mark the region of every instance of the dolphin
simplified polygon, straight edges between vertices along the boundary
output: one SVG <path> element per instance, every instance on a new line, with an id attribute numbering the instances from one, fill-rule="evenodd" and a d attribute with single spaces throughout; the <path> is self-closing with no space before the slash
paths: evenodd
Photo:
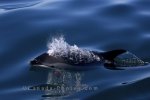
<path id="1" fill-rule="evenodd" d="M 105 65 L 103 66 L 109 69 L 117 69 L 117 67 L 121 67 L 136 66 L 143 66 L 148 64 L 148 62 L 145 62 L 136 57 L 132 58 L 135 61 L 132 61 L 128 59 L 119 59 L 119 56 L 125 53 L 127 53 L 127 51 L 123 49 L 118 49 L 116 50 L 112 50 L 107 52 L 89 51 L 95 59 L 92 59 L 90 60 L 85 57 L 81 57 L 80 55 L 74 55 L 72 52 L 70 55 L 64 56 L 56 56 L 50 55 L 46 52 L 37 57 L 31 61 L 30 60 L 30 65 L 33 67 L 37 66 L 40 67 L 48 68 L 53 69 L 61 69 L 78 70 L 84 70 L 90 68 L 94 68 L 89 65 L 93 65 L 102 64 Z M 128 66 L 125 66 L 126 65 Z"/>

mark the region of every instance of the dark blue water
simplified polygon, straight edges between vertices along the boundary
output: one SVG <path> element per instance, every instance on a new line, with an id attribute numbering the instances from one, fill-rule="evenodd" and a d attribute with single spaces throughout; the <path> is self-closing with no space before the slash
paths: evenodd
<path id="1" fill-rule="evenodd" d="M 81 76 L 80 84 L 86 84 L 93 89 L 89 89 L 81 91 L 76 91 L 66 96 L 57 96 L 45 98 L 41 96 L 48 93 L 44 91 L 29 90 L 23 87 L 29 87 L 48 83 L 49 78 L 48 74 L 52 73 L 52 71 L 30 71 L 30 67 L 29 63 L 31 59 L 46 51 L 47 51 L 47 41 L 54 36 L 59 36 L 59 34 L 63 34 L 69 44 L 75 44 L 82 48 L 88 48 L 86 49 L 105 51 L 112 50 L 120 48 L 125 49 L 135 54 L 142 59 L 146 61 L 150 61 L 150 17 L 150 0 L 23 0 L 1 0 L 0 3 L 0 72 L 0 96 L 1 100 L 39 100 L 64 99 L 73 99 L 106 100 L 132 100 L 130 99 L 139 100 L 150 100 L 150 65 L 144 66 L 123 70 L 110 70 L 103 67 L 103 65 L 98 65 L 98 68 L 91 70 L 81 72 L 67 72 L 72 74 L 74 78 L 77 73 Z M 73 84 L 76 80 L 72 78 L 71 82 L 67 85 Z"/>

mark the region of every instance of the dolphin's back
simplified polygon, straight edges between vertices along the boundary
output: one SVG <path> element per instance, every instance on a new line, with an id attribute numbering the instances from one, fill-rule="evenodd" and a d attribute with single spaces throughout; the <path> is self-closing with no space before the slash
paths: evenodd
<path id="1" fill-rule="evenodd" d="M 73 53 L 69 53 L 66 55 L 49 55 L 48 53 L 44 53 L 41 55 L 35 58 L 34 60 L 30 62 L 32 66 L 33 65 L 43 65 L 51 67 L 62 68 L 79 68 L 79 69 L 81 68 L 76 66 L 78 66 L 87 66 L 91 64 L 103 63 L 105 67 L 110 68 L 108 69 L 112 69 L 118 67 L 122 67 L 122 66 L 124 67 L 125 65 L 130 66 L 134 65 L 135 67 L 135 62 L 134 64 L 129 62 L 121 62 L 125 59 L 123 58 L 121 58 L 121 60 L 118 60 L 118 58 L 120 59 L 120 56 L 125 55 L 127 51 L 122 49 L 117 49 L 119 50 L 114 50 L 106 52 L 89 51 L 88 52 L 91 55 L 87 55 L 87 50 L 86 52 L 86 55 L 82 54 L 79 53 L 81 52 L 76 53 L 72 52 Z M 142 65 L 141 63 L 137 63 L 137 65 L 136 66 L 144 65 L 145 63 L 143 61 L 136 58 L 136 60 L 137 62 L 142 62 Z M 82 67 L 84 68 L 86 67 Z M 74 66 L 76 67 L 73 67 Z"/>

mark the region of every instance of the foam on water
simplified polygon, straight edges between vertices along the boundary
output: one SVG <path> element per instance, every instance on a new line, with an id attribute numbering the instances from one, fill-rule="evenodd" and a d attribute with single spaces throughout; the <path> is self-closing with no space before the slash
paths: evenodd
<path id="1" fill-rule="evenodd" d="M 69 45 L 65 40 L 63 36 L 61 36 L 57 38 L 52 38 L 52 42 L 51 40 L 48 44 L 48 49 L 47 53 L 52 56 L 59 57 L 65 57 L 71 59 L 69 60 L 74 60 L 79 61 L 80 59 L 80 61 L 84 59 L 86 59 L 89 63 L 89 61 L 93 61 L 97 60 L 95 61 L 100 61 L 100 58 L 96 55 L 93 54 L 93 52 L 89 51 L 88 50 L 79 48 L 77 45 L 72 45 L 74 46 Z"/>

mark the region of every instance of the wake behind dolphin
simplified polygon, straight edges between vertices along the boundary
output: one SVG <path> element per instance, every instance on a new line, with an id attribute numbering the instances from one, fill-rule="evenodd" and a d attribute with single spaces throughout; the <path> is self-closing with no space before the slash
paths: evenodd
<path id="1" fill-rule="evenodd" d="M 57 69 L 79 69 L 79 70 L 83 68 L 85 69 L 87 68 L 82 66 L 86 66 L 100 63 L 104 64 L 105 67 L 111 69 L 113 69 L 117 67 L 121 67 L 138 66 L 142 66 L 147 64 L 147 62 L 145 62 L 140 59 L 134 55 L 122 49 L 114 50 L 106 52 L 91 51 L 86 49 L 82 49 L 75 45 L 72 46 L 68 44 L 65 40 L 63 36 L 61 36 L 57 38 L 53 38 L 48 44 L 48 51 L 37 57 L 32 61 L 30 62 L 32 66 L 37 66 L 49 68 L 54 69 L 54 68 Z"/>

